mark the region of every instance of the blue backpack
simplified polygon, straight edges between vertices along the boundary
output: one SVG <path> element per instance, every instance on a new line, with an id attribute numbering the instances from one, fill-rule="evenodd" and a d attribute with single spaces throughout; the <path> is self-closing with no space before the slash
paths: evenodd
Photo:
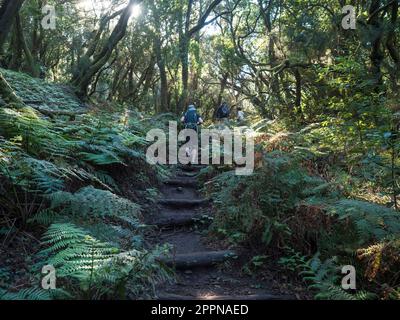
<path id="1" fill-rule="evenodd" d="M 185 123 L 185 127 L 186 129 L 190 129 L 197 130 L 198 123 L 199 119 L 199 115 L 198 115 L 196 110 L 190 110 L 186 112 L 184 121 Z"/>

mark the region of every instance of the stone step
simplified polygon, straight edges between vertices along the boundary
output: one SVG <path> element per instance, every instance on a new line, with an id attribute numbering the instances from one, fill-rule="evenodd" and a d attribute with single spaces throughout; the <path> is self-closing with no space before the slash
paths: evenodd
<path id="1" fill-rule="evenodd" d="M 203 165 L 178 165 L 178 168 L 183 171 L 186 172 L 197 172 L 206 167 Z"/>
<path id="2" fill-rule="evenodd" d="M 211 251 L 199 252 L 183 254 L 178 254 L 174 256 L 170 256 L 162 257 L 158 260 L 175 269 L 188 269 L 200 267 L 210 267 L 216 264 L 224 262 L 235 257 L 236 257 L 236 252 L 229 250 L 222 251 Z"/>
<path id="3" fill-rule="evenodd" d="M 198 176 L 198 173 L 196 172 L 177 172 L 176 175 L 178 177 L 190 178 L 194 178 Z"/>
<path id="4" fill-rule="evenodd" d="M 193 214 L 175 214 L 163 215 L 157 218 L 152 224 L 158 227 L 162 228 L 187 226 L 195 223 L 197 217 L 198 219 L 199 217 L 200 216 L 195 214 L 191 213 Z"/>
<path id="5" fill-rule="evenodd" d="M 189 187 L 196 188 L 198 185 L 196 180 L 180 179 L 171 179 L 164 181 L 164 184 L 173 186 L 182 187 Z"/>
<path id="6" fill-rule="evenodd" d="M 176 199 L 163 199 L 158 202 L 159 204 L 176 208 L 184 208 L 200 206 L 206 205 L 210 203 L 210 200 L 206 199 L 196 200 Z"/>

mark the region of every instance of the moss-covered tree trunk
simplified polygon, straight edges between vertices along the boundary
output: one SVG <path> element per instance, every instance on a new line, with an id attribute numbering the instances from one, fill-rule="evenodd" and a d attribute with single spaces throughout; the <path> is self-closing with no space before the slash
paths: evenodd
<path id="1" fill-rule="evenodd" d="M 23 101 L 17 96 L 6 80 L 0 72 L 0 96 L 3 101 L 7 104 L 17 108 L 23 107 L 24 105 Z"/>
<path id="2" fill-rule="evenodd" d="M 21 21 L 19 13 L 16 16 L 15 23 L 17 36 L 17 40 L 20 44 L 21 49 L 22 48 L 26 58 L 26 67 L 29 74 L 33 77 L 39 77 L 40 73 L 40 69 L 39 65 L 35 60 L 25 39 L 22 28 Z"/>

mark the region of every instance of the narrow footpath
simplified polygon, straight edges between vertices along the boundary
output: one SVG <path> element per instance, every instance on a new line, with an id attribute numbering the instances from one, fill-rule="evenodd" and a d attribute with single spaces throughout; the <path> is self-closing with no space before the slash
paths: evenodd
<path id="1" fill-rule="evenodd" d="M 197 180 L 197 176 L 202 167 L 199 166 L 181 166 L 176 170 L 174 179 L 167 180 L 161 190 L 163 197 L 158 203 L 159 211 L 148 223 L 156 226 L 156 231 L 153 237 L 154 244 L 169 244 L 172 248 L 169 256 L 164 258 L 164 262 L 176 271 L 175 281 L 163 284 L 156 289 L 156 299 L 163 300 L 190 300 L 194 299 L 209 300 L 277 300 L 297 299 L 294 295 L 288 294 L 280 285 L 272 273 L 269 279 L 252 277 L 243 274 L 240 269 L 239 258 L 240 253 L 230 250 L 218 249 L 207 237 L 207 230 L 212 220 L 210 201 L 201 197 Z"/>

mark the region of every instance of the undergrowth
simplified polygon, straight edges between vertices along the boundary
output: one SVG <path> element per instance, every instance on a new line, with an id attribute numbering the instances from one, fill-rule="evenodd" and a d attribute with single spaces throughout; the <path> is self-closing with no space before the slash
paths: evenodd
<path id="1" fill-rule="evenodd" d="M 281 124 L 272 121 L 256 124 L 256 170 L 252 176 L 236 176 L 231 166 L 204 169 L 201 175 L 203 181 L 210 181 L 203 190 L 215 200 L 215 216 L 212 231 L 216 236 L 229 240 L 232 245 L 242 245 L 257 248 L 258 256 L 276 257 L 282 266 L 290 271 L 307 285 L 317 299 L 358 299 L 397 298 L 400 286 L 398 251 L 398 241 L 389 239 L 398 239 L 400 235 L 400 214 L 394 209 L 393 190 L 380 181 L 390 179 L 393 166 L 383 146 L 386 138 L 372 140 L 367 148 L 375 157 L 368 159 L 356 144 L 353 149 L 348 148 L 345 153 L 339 151 L 339 145 L 335 143 L 328 144 L 328 138 L 339 140 L 338 127 L 315 124 L 296 132 L 285 131 Z M 345 276 L 341 274 L 341 268 L 346 265 L 355 265 L 357 272 L 357 291 L 347 291 L 342 289 L 340 280 Z M 374 185 L 370 184 L 370 176 L 379 177 Z M 371 197 L 379 189 L 380 196 Z"/>
<path id="2" fill-rule="evenodd" d="M 145 161 L 146 133 L 151 128 L 165 126 L 170 115 L 161 115 L 157 121 L 121 106 L 110 106 L 107 110 L 83 105 L 66 88 L 54 85 L 16 73 L 3 71 L 17 93 L 26 103 L 26 108 L 18 109 L 6 105 L 0 109 L 0 235 L 2 246 L 10 245 L 16 235 L 36 230 L 33 237 L 42 237 L 41 251 L 33 257 L 35 266 L 30 283 L 24 283 L 23 288 L 16 289 L 12 285 L 15 279 L 0 262 L 0 299 L 51 299 L 56 298 L 77 299 L 130 298 L 152 296 L 155 283 L 170 277 L 169 272 L 157 262 L 157 257 L 164 252 L 164 248 L 148 251 L 143 240 L 143 205 L 155 203 L 151 195 L 146 198 L 138 196 L 149 192 L 168 171 L 160 166 L 149 167 Z M 44 291 L 40 287 L 41 268 L 46 265 L 55 266 L 57 273 L 57 290 Z M 134 183 L 128 186 L 121 183 L 120 173 Z M 60 113 L 50 117 L 47 111 Z M 144 199 L 140 204 L 136 199 Z"/>

